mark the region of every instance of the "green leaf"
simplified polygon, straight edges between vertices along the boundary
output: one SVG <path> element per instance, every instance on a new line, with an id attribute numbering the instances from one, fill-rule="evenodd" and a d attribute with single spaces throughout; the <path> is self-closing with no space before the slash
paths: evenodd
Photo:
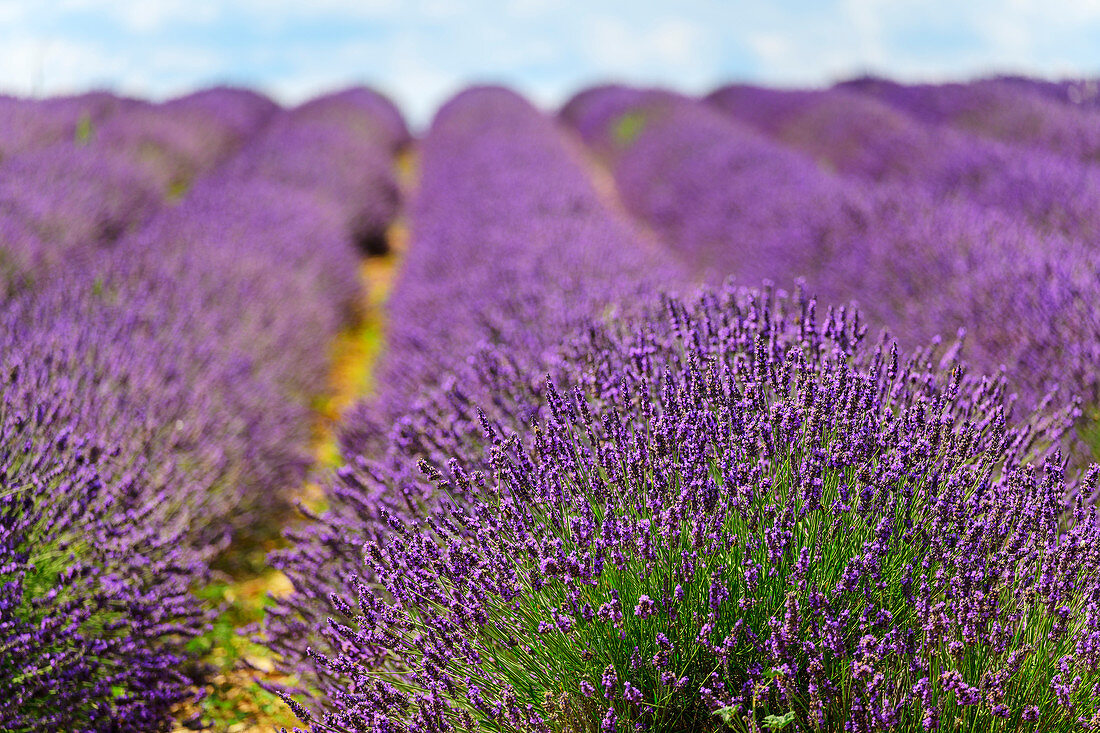
<path id="1" fill-rule="evenodd" d="M 736 706 L 728 706 L 714 711 L 713 714 L 719 716 L 726 725 L 732 725 L 735 719 L 734 716 L 737 710 Z"/>
<path id="2" fill-rule="evenodd" d="M 763 723 L 764 727 L 774 730 L 781 730 L 794 721 L 795 715 L 794 711 L 789 711 L 782 716 L 769 715 L 764 718 Z"/>

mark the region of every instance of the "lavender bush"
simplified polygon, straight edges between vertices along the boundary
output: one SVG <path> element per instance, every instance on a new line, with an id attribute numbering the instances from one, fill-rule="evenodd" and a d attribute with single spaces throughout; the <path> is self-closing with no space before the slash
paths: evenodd
<path id="1" fill-rule="evenodd" d="M 294 109 L 291 113 L 297 122 L 337 123 L 360 135 L 377 141 L 389 149 L 391 153 L 397 152 L 413 141 L 401 113 L 391 100 L 375 90 L 360 86 L 351 87 L 314 98 Z"/>
<path id="2" fill-rule="evenodd" d="M 244 140 L 265 124 L 277 108 L 269 99 L 247 92 L 217 87 L 156 106 L 130 101 L 115 101 L 95 118 L 85 116 L 84 137 L 75 137 L 8 156 L 0 165 L 0 296 L 37 283 L 59 264 L 84 249 L 110 247 L 120 238 L 141 228 L 172 195 L 178 195 L 192 178 L 209 172 L 232 155 Z M 162 171 L 148 161 L 149 156 L 173 159 Z M 177 189 L 173 191 L 168 179 L 175 181 Z M 67 112 L 75 103 L 59 108 Z"/>
<path id="3" fill-rule="evenodd" d="M 187 550 L 185 516 L 171 509 L 171 492 L 199 488 L 199 484 L 160 483 L 161 472 L 175 467 L 168 461 L 181 446 L 141 419 L 142 398 L 159 396 L 159 383 L 172 372 L 146 373 L 132 368 L 156 359 L 156 352 L 139 352 L 122 361 L 106 362 L 104 340 L 127 337 L 125 325 L 112 329 L 80 309 L 56 310 L 67 295 L 54 290 L 49 303 L 22 298 L 7 302 L 0 317 L 3 383 L 0 410 L 0 461 L 4 479 L 0 494 L 0 690 L 6 703 L 0 710 L 0 729 L 7 731 L 162 731 L 171 706 L 194 695 L 184 643 L 202 630 L 209 617 L 190 591 L 206 575 L 201 552 Z M 119 380 L 143 378 L 125 390 Z"/>
<path id="4" fill-rule="evenodd" d="M 165 109 L 186 115 L 202 124 L 208 119 L 214 120 L 222 129 L 222 133 L 232 146 L 238 146 L 263 127 L 279 110 L 279 106 L 264 95 L 249 89 L 223 86 L 202 89 L 187 95 L 169 100 L 163 105 Z"/>
<path id="5" fill-rule="evenodd" d="M 196 177 L 211 170 L 263 124 L 275 110 L 272 106 L 250 117 L 255 126 L 242 132 L 236 120 L 223 118 L 197 104 L 179 103 L 153 104 L 134 101 L 125 104 L 122 110 L 91 129 L 88 145 L 124 158 L 153 176 L 168 195 L 180 195 Z"/>
<path id="6" fill-rule="evenodd" d="M 1063 421 L 1016 426 L 1005 423 L 1004 381 L 966 376 L 961 365 L 925 350 L 906 360 L 886 342 L 866 343 L 857 312 L 831 309 L 819 322 L 811 300 L 726 288 L 687 302 L 671 300 L 642 319 L 596 325 L 567 349 L 569 384 L 547 386 L 541 420 L 516 412 L 504 426 L 485 419 L 483 438 L 460 447 L 447 462 L 422 466 L 434 488 L 431 510 L 383 514 L 387 526 L 365 540 L 359 577 L 330 598 L 331 619 L 313 659 L 327 673 L 330 708 L 319 716 L 300 709 L 316 730 L 758 730 L 792 725 L 794 730 L 1060 730 L 1091 725 L 1096 709 L 1095 608 L 1098 525 L 1094 510 L 1077 506 L 1068 525 L 1062 523 L 1064 483 L 1056 456 L 1032 465 L 1057 438 Z M 378 495 L 408 493 L 376 473 Z"/>
<path id="7" fill-rule="evenodd" d="M 1095 79 L 1066 79 L 1055 81 L 1017 76 L 1008 75 L 995 77 L 997 81 L 1036 93 L 1057 101 L 1087 108 L 1095 108 L 1100 107 L 1100 83 Z"/>
<path id="8" fill-rule="evenodd" d="M 363 537 L 377 529 L 380 507 L 406 507 L 402 495 L 380 496 L 363 490 L 362 477 L 375 469 L 400 475 L 411 502 L 423 487 L 410 455 L 433 455 L 482 431 L 475 411 L 450 411 L 450 400 L 467 407 L 479 403 L 519 412 L 537 407 L 538 397 L 529 392 L 556 362 L 561 342 L 595 316 L 633 309 L 656 297 L 658 286 L 684 283 L 684 274 L 599 199 L 576 152 L 550 120 L 512 92 L 497 88 L 477 88 L 462 93 L 442 108 L 423 144 L 420 185 L 409 209 L 413 238 L 390 303 L 389 349 L 382 362 L 378 396 L 347 415 L 344 437 L 348 465 L 326 488 L 330 511 L 314 525 L 292 533 L 297 547 L 275 555 L 272 562 L 291 578 L 297 592 L 270 610 L 266 641 L 282 658 L 282 667 L 309 681 L 319 671 L 306 653 L 328 608 L 328 595 L 341 587 L 347 572 L 353 572 Z M 478 353 L 497 355 L 492 372 L 482 372 Z"/>
<path id="9" fill-rule="evenodd" d="M 4 253 L 0 282 L 4 294 L 32 285 L 79 249 L 109 246 L 128 232 L 135 230 L 155 213 L 164 200 L 155 178 L 117 156 L 64 143 L 35 151 L 9 157 L 0 166 L 0 247 Z"/>
<path id="10" fill-rule="evenodd" d="M 62 142 L 71 142 L 79 138 L 84 138 L 99 122 L 119 109 L 123 100 L 108 92 L 91 92 L 82 95 L 35 100 L 0 95 L 0 163 L 10 155 L 28 152 Z"/>

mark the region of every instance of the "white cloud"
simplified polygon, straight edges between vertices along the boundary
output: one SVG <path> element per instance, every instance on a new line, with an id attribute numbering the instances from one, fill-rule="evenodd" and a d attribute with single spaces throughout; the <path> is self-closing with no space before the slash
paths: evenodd
<path id="1" fill-rule="evenodd" d="M 661 78 L 670 78 L 674 74 L 684 74 L 696 78 L 711 62 L 711 51 L 707 32 L 698 24 L 682 19 L 660 19 L 644 27 L 629 24 L 621 19 L 606 16 L 589 22 L 581 38 L 582 52 L 596 73 L 624 75 L 629 78 L 656 74 Z"/>

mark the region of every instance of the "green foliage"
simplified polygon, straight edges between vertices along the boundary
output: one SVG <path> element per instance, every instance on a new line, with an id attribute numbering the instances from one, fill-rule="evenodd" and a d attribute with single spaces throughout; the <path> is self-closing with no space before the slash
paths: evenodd
<path id="1" fill-rule="evenodd" d="M 92 140 L 93 134 L 93 127 L 90 115 L 85 111 L 80 117 L 77 124 L 74 137 L 74 142 L 79 146 L 87 145 Z"/>
<path id="2" fill-rule="evenodd" d="M 1085 443 L 1089 450 L 1093 461 L 1100 461 L 1100 407 L 1093 407 L 1085 409 L 1077 430 L 1078 434 Z"/>
<path id="3" fill-rule="evenodd" d="M 170 182 L 168 189 L 166 193 L 166 198 L 169 202 L 173 202 L 181 200 L 190 188 L 191 182 L 188 178 L 179 178 Z"/>
<path id="4" fill-rule="evenodd" d="M 260 686 L 253 665 L 266 659 L 267 650 L 256 644 L 241 631 L 261 621 L 272 601 L 263 590 L 264 578 L 254 578 L 244 582 L 214 581 L 195 592 L 205 603 L 221 610 L 207 633 L 190 641 L 186 651 L 201 658 L 209 668 L 207 692 L 196 711 L 207 729 L 216 731 L 229 730 L 236 726 L 266 726 L 272 729 L 293 724 L 296 720 L 283 701 Z"/>
<path id="5" fill-rule="evenodd" d="M 612 128 L 613 138 L 616 144 L 622 147 L 626 147 L 633 143 L 646 127 L 648 120 L 644 112 L 637 110 L 633 110 L 622 115 L 615 120 Z"/>

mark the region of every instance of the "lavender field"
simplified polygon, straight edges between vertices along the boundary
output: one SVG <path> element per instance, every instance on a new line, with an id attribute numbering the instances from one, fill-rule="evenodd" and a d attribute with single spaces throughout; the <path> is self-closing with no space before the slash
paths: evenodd
<path id="1" fill-rule="evenodd" d="M 480 732 L 1050 732 L 1100 730 L 1100 179 L 1100 106 L 1093 83 L 999 77 L 962 83 L 910 86 L 870 77 L 810 91 L 727 85 L 698 98 L 665 89 L 598 85 L 547 111 L 505 87 L 471 87 L 450 98 L 416 136 L 392 101 L 365 86 L 287 107 L 251 90 L 219 86 L 157 103 L 102 92 L 0 104 L 0 731 L 413 733 Z"/>

